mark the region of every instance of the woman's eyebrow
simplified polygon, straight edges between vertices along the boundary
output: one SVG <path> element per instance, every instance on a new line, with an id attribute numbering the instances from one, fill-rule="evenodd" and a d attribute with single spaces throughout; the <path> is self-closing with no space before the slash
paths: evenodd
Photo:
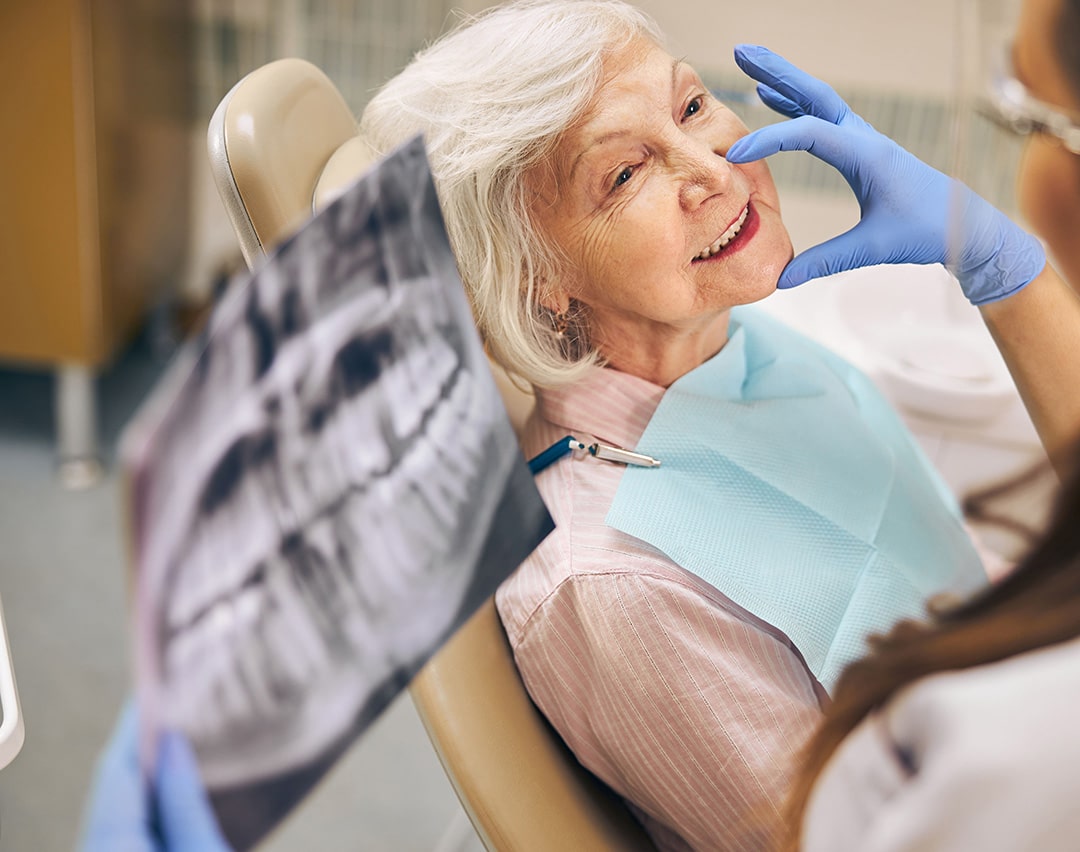
<path id="1" fill-rule="evenodd" d="M 672 61 L 671 80 L 671 87 L 673 95 L 678 85 L 678 75 L 681 68 L 687 63 L 682 59 L 677 58 Z"/>
<path id="2" fill-rule="evenodd" d="M 620 137 L 631 135 L 631 130 L 620 129 L 605 133 L 589 141 L 578 154 L 575 158 L 568 175 L 568 180 L 572 180 L 575 172 L 582 159 L 593 149 Z"/>
<path id="3" fill-rule="evenodd" d="M 629 130 L 615 130 L 601 135 L 589 141 L 578 154 L 571 166 L 568 176 L 568 180 L 572 180 L 578 166 L 583 157 L 593 148 L 600 146 L 621 136 L 630 134 Z M 680 70 L 684 67 L 690 68 L 683 59 L 676 58 L 672 60 L 671 73 L 671 86 L 673 97 L 678 85 L 678 77 Z"/>

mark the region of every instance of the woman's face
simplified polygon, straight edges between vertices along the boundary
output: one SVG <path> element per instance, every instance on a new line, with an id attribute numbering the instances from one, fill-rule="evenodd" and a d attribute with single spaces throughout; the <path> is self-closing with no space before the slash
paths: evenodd
<path id="1" fill-rule="evenodd" d="M 1018 192 L 1021 210 L 1033 229 L 1046 241 L 1057 265 L 1076 290 L 1080 290 L 1080 186 L 1080 156 L 1071 153 L 1050 136 L 1034 135 L 1026 146 L 1020 172 Z M 1055 37 L 1062 0 L 1025 0 L 1014 44 L 1013 58 L 1016 75 L 1035 96 L 1046 103 L 1080 115 L 1080 98 L 1072 89 L 1057 57 Z"/>
<path id="2" fill-rule="evenodd" d="M 671 364 L 669 381 L 715 354 L 726 341 L 728 308 L 761 299 L 774 291 L 778 276 L 793 254 L 790 240 L 781 219 L 776 189 L 764 162 L 730 166 L 722 156 L 747 130 L 740 120 L 709 93 L 694 70 L 644 39 L 607 61 L 603 84 L 580 122 L 563 136 L 550 163 L 529 176 L 536 192 L 533 209 L 538 225 L 569 259 L 547 305 L 559 313 L 571 298 L 588 306 L 591 339 L 613 366 L 667 384 L 649 365 Z"/>

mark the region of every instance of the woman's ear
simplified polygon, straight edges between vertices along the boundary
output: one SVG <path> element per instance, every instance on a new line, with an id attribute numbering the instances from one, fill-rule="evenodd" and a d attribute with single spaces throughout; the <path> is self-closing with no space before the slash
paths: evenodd
<path id="1" fill-rule="evenodd" d="M 540 300 L 540 304 L 552 313 L 557 316 L 565 314 L 569 309 L 570 298 L 568 293 L 564 290 L 557 288 L 546 291 Z"/>

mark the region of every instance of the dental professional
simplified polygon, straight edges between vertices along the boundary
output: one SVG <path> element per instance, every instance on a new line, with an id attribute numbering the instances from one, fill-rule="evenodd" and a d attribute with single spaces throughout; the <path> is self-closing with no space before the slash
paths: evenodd
<path id="1" fill-rule="evenodd" d="M 840 170 L 859 199 L 863 218 L 851 231 L 800 255 L 784 270 L 779 287 L 791 287 L 830 273 L 876 263 L 949 263 L 969 300 L 978 305 L 1064 484 L 1044 536 L 1006 579 L 957 608 L 937 613 L 930 624 L 901 624 L 841 676 L 823 725 L 811 741 L 789 801 L 787 849 L 871 852 L 1076 849 L 1080 835 L 1080 743 L 1075 720 L 1080 698 L 1080 341 L 1080 149 L 1080 1 L 1026 0 L 1011 48 L 1011 72 L 997 81 L 1005 120 L 1030 135 L 1018 179 L 1021 207 L 1073 288 L 1046 263 L 1039 242 L 969 190 L 917 160 L 855 116 L 833 90 L 761 47 L 738 47 L 735 61 L 756 81 L 763 101 L 793 120 L 756 131 L 731 147 L 727 160 L 743 164 L 783 150 L 806 150 Z M 962 237 L 958 257 L 948 255 L 949 204 L 962 204 Z"/>

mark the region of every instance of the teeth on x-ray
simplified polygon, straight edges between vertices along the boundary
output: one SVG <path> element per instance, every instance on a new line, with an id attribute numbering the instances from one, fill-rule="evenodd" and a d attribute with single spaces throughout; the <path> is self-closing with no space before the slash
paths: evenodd
<path id="1" fill-rule="evenodd" d="M 442 463 L 440 455 L 429 441 L 421 441 L 415 446 L 405 462 L 403 476 L 416 492 L 428 514 L 435 522 L 435 529 L 447 536 L 452 531 L 456 516 L 456 507 L 461 502 L 453 500 L 453 495 L 447 494 L 447 488 L 443 483 L 441 478 L 437 479 L 425 474 L 425 470 L 429 471 Z M 459 473 L 454 465 L 445 465 L 452 475 L 446 479 L 457 479 Z M 465 485 L 468 480 L 457 480 L 460 484 Z"/>
<path id="2" fill-rule="evenodd" d="M 262 645 L 273 664 L 270 674 L 274 681 L 275 693 L 283 699 L 297 698 L 314 668 L 310 657 L 305 653 L 303 642 L 295 638 L 290 625 L 289 612 L 281 608 L 274 599 L 268 597 L 267 610 L 260 624 L 256 639 Z M 288 706 L 288 701 L 279 702 L 279 708 Z"/>
<path id="3" fill-rule="evenodd" d="M 297 578 L 291 573 L 289 564 L 281 557 L 272 557 L 267 575 L 270 594 L 280 615 L 279 623 L 285 628 L 285 637 L 296 643 L 305 677 L 322 669 L 329 661 L 329 650 L 322 638 L 313 618 L 314 613 L 306 606 Z"/>
<path id="4" fill-rule="evenodd" d="M 384 524 L 371 523 L 373 530 L 383 526 L 386 539 L 373 548 L 376 556 L 396 570 L 425 563 L 415 544 L 431 554 L 452 532 L 460 505 L 469 498 L 469 470 L 475 470 L 475 459 L 482 451 L 483 433 L 469 417 L 473 401 L 473 378 L 465 371 L 452 372 L 458 362 L 455 353 L 437 345 L 435 362 L 442 370 L 412 369 L 408 375 L 409 386 L 426 377 L 428 408 L 414 422 L 418 427 L 423 420 L 429 432 L 414 434 L 398 471 L 386 469 L 367 487 L 391 510 L 410 494 L 418 497 L 404 517 L 416 535 L 401 539 L 399 527 L 388 514 Z M 199 601 L 215 601 L 240 585 L 261 554 L 252 550 L 269 539 L 259 535 L 237 541 L 230 531 L 237 529 L 262 531 L 270 521 L 266 503 L 279 503 L 278 524 L 299 529 L 312 523 L 283 508 L 281 467 L 285 466 L 294 491 L 319 490 L 330 500 L 341 478 L 338 450 L 332 444 L 345 439 L 345 429 L 327 428 L 318 451 L 309 453 L 306 469 L 298 460 L 260 453 L 254 475 L 243 476 L 229 492 L 232 497 L 203 520 L 194 537 L 191 564 L 197 567 L 175 597 L 170 622 L 178 629 L 198 618 L 201 611 Z M 284 549 L 299 590 L 312 609 L 312 622 L 325 634 L 332 629 L 322 612 L 333 614 L 334 602 L 350 594 L 351 583 L 333 586 L 331 564 L 340 572 L 352 571 L 352 566 L 341 566 L 334 547 L 313 548 L 300 536 Z M 375 406 L 361 393 L 332 411 L 333 422 L 355 426 L 359 418 L 369 421 L 355 432 L 367 436 L 366 447 L 375 450 L 370 423 Z M 230 451 L 230 465 L 250 464 L 251 453 L 236 453 L 236 444 Z M 263 437 L 242 446 L 273 446 L 277 443 Z M 431 470 L 445 467 L 458 475 L 432 477 Z M 373 453 L 359 453 L 371 462 L 377 459 Z"/>
<path id="5" fill-rule="evenodd" d="M 348 337 L 333 358 L 318 358 L 329 376 L 306 374 L 301 352 L 286 342 L 263 376 L 268 383 L 297 382 L 292 394 L 274 392 L 263 406 L 271 421 L 261 432 L 238 437 L 217 465 L 203 512 L 186 544 L 188 571 L 172 598 L 167 619 L 174 633 L 164 660 L 173 682 L 185 684 L 184 704 L 207 722 L 207 736 L 232 723 L 283 711 L 342 654 L 367 654 L 389 612 L 413 591 L 454 536 L 482 455 L 487 423 L 474 417 L 474 380 L 442 336 L 419 334 L 396 347 L 388 332 Z M 235 639 L 210 663 L 207 653 L 227 634 Z M 297 410 L 297 399 L 305 400 L 306 411 Z M 276 540 L 278 552 L 264 552 Z M 250 533 L 237 540 L 234 530 Z"/>
<path id="6" fill-rule="evenodd" d="M 363 395 L 344 402 L 334 416 L 341 424 L 336 428 L 340 457 L 345 463 L 350 483 L 363 483 L 387 470 L 391 463 L 391 454 L 387 443 L 378 439 L 383 433 L 381 422 L 384 403 L 381 390 L 377 387 L 368 395 Z"/>
<path id="7" fill-rule="evenodd" d="M 486 578 L 492 579 L 502 565 L 479 565 L 494 534 L 489 525 L 520 458 L 453 272 L 453 259 L 433 229 L 431 240 L 417 239 L 438 222 L 437 198 L 405 175 L 409 216 L 416 198 L 425 197 L 433 222 L 388 224 L 369 211 L 381 202 L 359 192 L 348 207 L 328 209 L 327 218 L 303 231 L 252 278 L 251 288 L 215 308 L 201 361 L 171 415 L 170 436 L 152 473 L 159 538 L 147 573 L 160 578 L 154 597 L 152 668 L 164 724 L 177 725 L 191 737 L 209 790 L 230 791 L 308 766 L 369 713 L 388 686 L 414 670 L 440 641 Z M 402 264 L 386 264 L 382 255 L 401 244 Z M 404 228 L 387 244 L 382 228 Z"/>
<path id="8" fill-rule="evenodd" d="M 384 599 L 379 587 L 372 588 L 373 582 L 377 583 L 383 572 L 367 571 L 373 557 L 369 545 L 372 538 L 372 519 L 365 514 L 365 508 L 359 496 L 353 494 L 343 506 L 341 511 L 332 519 L 335 538 L 338 546 L 338 560 L 347 578 L 347 585 L 355 594 L 359 607 L 354 616 L 362 620 L 374 621 L 379 615 L 382 608 L 380 602 Z"/>
<path id="9" fill-rule="evenodd" d="M 472 393 L 472 379 L 467 373 L 461 373 L 452 387 L 446 400 L 430 416 L 425 437 L 425 443 L 437 457 L 439 462 L 452 476 L 447 478 L 466 479 L 469 471 L 475 469 L 474 457 L 483 451 L 483 434 L 477 431 L 477 421 L 462 421 L 462 402 Z M 429 463 L 426 458 L 416 465 L 419 470 Z"/>
<path id="10" fill-rule="evenodd" d="M 257 624 L 262 606 L 262 589 L 249 589 L 238 597 L 236 606 L 238 621 L 238 641 L 234 642 L 237 668 L 236 679 L 245 689 L 256 712 L 260 715 L 268 715 L 273 713 L 282 695 L 276 692 L 273 671 L 274 667 L 263 644 L 253 639 L 257 632 Z"/>
<path id="11" fill-rule="evenodd" d="M 387 371 L 383 385 L 388 395 L 390 414 L 396 436 L 400 439 L 408 439 L 420 430 L 422 418 L 435 408 L 445 382 L 454 374 L 458 366 L 458 356 L 442 340 L 434 340 L 430 346 L 413 346 Z"/>
<path id="12" fill-rule="evenodd" d="M 360 602 L 341 560 L 341 548 L 336 536 L 332 515 L 340 513 L 340 508 L 321 517 L 306 528 L 305 543 L 319 571 L 319 583 L 325 597 L 327 608 L 339 627 Z"/>
<path id="13" fill-rule="evenodd" d="M 391 602 L 397 600 L 407 586 L 409 566 L 424 558 L 419 543 L 404 534 L 404 529 L 397 519 L 401 510 L 397 500 L 396 479 L 384 478 L 373 484 L 369 506 L 378 523 L 368 532 L 375 546 L 381 549 L 383 558 L 379 564 L 387 566 L 384 588 L 388 590 Z"/>

